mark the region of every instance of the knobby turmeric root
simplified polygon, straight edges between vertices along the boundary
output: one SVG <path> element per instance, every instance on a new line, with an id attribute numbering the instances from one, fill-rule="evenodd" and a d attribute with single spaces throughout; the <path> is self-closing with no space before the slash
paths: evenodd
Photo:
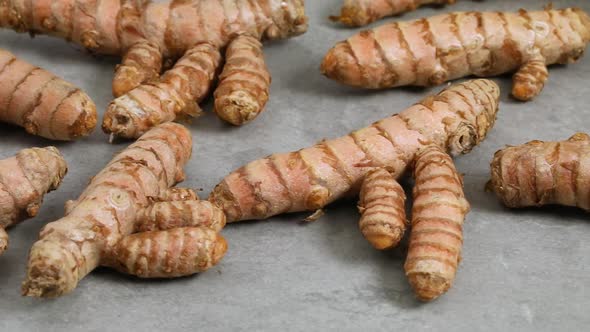
<path id="1" fill-rule="evenodd" d="M 23 295 L 41 297 L 56 297 L 72 291 L 81 279 L 99 265 L 109 266 L 121 271 L 145 278 L 183 276 L 206 270 L 217 263 L 226 252 L 226 242 L 217 232 L 225 222 L 223 214 L 209 204 L 190 201 L 197 194 L 185 189 L 170 192 L 170 187 L 184 179 L 183 166 L 190 158 L 192 146 L 190 132 L 180 124 L 167 123 L 154 128 L 116 156 L 99 174 L 94 177 L 87 188 L 76 201 L 68 202 L 64 218 L 46 225 L 41 232 L 40 238 L 33 246 L 30 252 L 26 278 L 22 287 Z M 183 201 L 167 201 L 179 198 Z"/>
<path id="2" fill-rule="evenodd" d="M 184 56 L 178 61 L 174 67 L 163 75 L 158 82 L 143 84 L 113 101 L 109 106 L 104 117 L 102 127 L 105 132 L 124 138 L 134 138 L 140 136 L 156 124 L 173 121 L 181 114 L 195 116 L 201 112 L 198 103 L 204 99 L 208 94 L 221 61 L 221 56 L 216 47 L 206 42 L 195 46 L 186 52 Z"/>
<path id="3" fill-rule="evenodd" d="M 361 32 L 345 41 L 340 42 L 326 54 L 320 69 L 328 77 L 352 86 L 377 89 L 409 85 L 420 86 L 438 85 L 450 80 L 471 75 L 487 77 L 515 71 L 512 95 L 519 100 L 529 100 L 540 93 L 548 77 L 547 65 L 573 63 L 582 56 L 590 39 L 590 18 L 583 10 L 570 9 L 529 12 L 521 10 L 517 13 L 473 12 L 444 14 L 411 22 L 396 22 L 387 24 L 374 29 Z"/>
<path id="4" fill-rule="evenodd" d="M 215 111 L 220 118 L 234 125 L 242 125 L 256 118 L 264 109 L 269 97 L 271 78 L 265 63 L 262 51 L 262 45 L 256 38 L 248 36 L 239 36 L 230 43 L 226 52 L 226 63 L 220 77 L 220 81 L 215 93 Z"/>
<path id="5" fill-rule="evenodd" d="M 392 175 L 385 168 L 378 168 L 367 173 L 363 181 L 360 192 L 359 211 L 362 215 L 359 224 L 360 229 L 365 238 L 377 249 L 382 250 L 389 249 L 397 246 L 403 237 L 406 227 L 405 201 L 406 197 L 403 189 Z"/>
<path id="6" fill-rule="evenodd" d="M 199 92 L 208 90 L 212 64 L 210 58 L 197 56 L 190 66 L 178 65 L 173 69 L 176 73 L 163 84 L 157 84 L 163 62 L 185 57 L 187 53 L 202 44 L 210 44 L 216 51 L 227 46 L 236 36 L 246 34 L 258 39 L 277 40 L 299 35 L 307 31 L 307 18 L 304 12 L 304 0 L 263 0 L 259 1 L 243 0 L 196 0 L 157 2 L 146 0 L 101 1 L 89 0 L 60 0 L 54 1 L 0 0 L 0 27 L 6 27 L 23 32 L 48 34 L 66 39 L 87 48 L 90 52 L 123 56 L 123 62 L 115 74 L 113 92 L 117 99 L 110 105 L 102 127 L 106 133 L 127 138 L 137 138 L 146 131 L 145 125 L 152 127 L 164 122 L 171 121 L 177 116 L 197 114 L 194 103 L 204 97 L 198 94 L 188 94 L 200 86 Z M 141 98 L 148 92 L 157 94 L 149 99 L 164 97 L 172 99 L 157 104 L 151 101 L 144 105 Z M 139 91 L 135 90 L 142 84 L 148 85 Z M 196 67 L 198 72 L 192 70 Z"/>
<path id="7" fill-rule="evenodd" d="M 405 171 L 420 149 L 431 144 L 437 145 L 454 155 L 468 152 L 483 139 L 494 122 L 498 107 L 499 87 L 490 80 L 474 80 L 454 85 L 398 114 L 375 123 L 368 127 L 337 139 L 323 141 L 312 147 L 290 153 L 278 154 L 249 163 L 229 175 L 218 184 L 208 199 L 224 210 L 229 222 L 253 219 L 264 219 L 281 213 L 317 210 L 345 195 L 358 193 L 362 180 L 367 172 L 376 167 L 386 167 L 396 179 Z"/>
<path id="8" fill-rule="evenodd" d="M 416 157 L 414 171 L 415 183 L 413 191 L 413 201 L 410 239 L 407 259 L 404 267 L 409 281 L 419 299 L 425 301 L 433 300 L 447 291 L 452 285 L 461 256 L 461 249 L 463 241 L 462 226 L 466 215 L 469 210 L 469 204 L 464 197 L 462 177 L 457 172 L 450 156 L 437 146 L 430 146 L 420 151 Z"/>
<path id="9" fill-rule="evenodd" d="M 578 207 L 590 212 L 590 193 L 588 189 L 590 185 L 590 137 L 584 133 L 577 133 L 564 142 L 544 142 L 536 140 L 520 146 L 508 147 L 497 152 L 491 164 L 491 179 L 488 186 L 507 207 L 514 208 L 531 207 L 555 204 Z"/>
<path id="10" fill-rule="evenodd" d="M 36 216 L 42 203 L 45 194 L 58 188 L 67 171 L 67 164 L 55 146 L 45 148 L 31 148 L 20 151 L 16 156 L 0 161 L 0 255 L 8 247 L 8 236 L 4 229 L 14 225 L 28 218 Z"/>
<path id="11" fill-rule="evenodd" d="M 330 19 L 351 27 L 358 27 L 366 25 L 385 17 L 401 14 L 405 12 L 412 11 L 421 6 L 426 5 L 435 5 L 454 4 L 457 0 L 345 0 L 339 16 L 331 16 Z"/>
<path id="12" fill-rule="evenodd" d="M 89 135 L 96 126 L 96 108 L 90 97 L 78 88 L 47 71 L 18 59 L 10 52 L 0 49 L 0 121 L 17 125 L 25 128 L 28 133 L 55 140 L 70 140 Z"/>

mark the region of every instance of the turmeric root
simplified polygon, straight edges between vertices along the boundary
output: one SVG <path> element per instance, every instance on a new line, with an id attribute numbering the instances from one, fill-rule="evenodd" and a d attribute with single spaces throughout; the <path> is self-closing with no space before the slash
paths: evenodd
<path id="1" fill-rule="evenodd" d="M 228 1 L 224 0 L 195 0 L 158 2 L 146 0 L 105 1 L 85 0 L 41 0 L 32 2 L 24 0 L 0 0 L 0 27 L 7 27 L 22 32 L 49 34 L 66 39 L 82 46 L 95 53 L 123 56 L 123 64 L 117 68 L 112 91 L 117 98 L 111 105 L 102 125 L 104 132 L 117 136 L 138 138 L 145 130 L 144 126 L 153 127 L 160 123 L 174 120 L 174 116 L 181 114 L 195 115 L 196 107 L 183 109 L 202 97 L 201 95 L 191 95 L 193 100 L 178 99 L 190 95 L 177 96 L 187 91 L 185 73 L 195 74 L 188 68 L 183 69 L 166 84 L 155 84 L 160 88 L 154 90 L 153 86 L 158 79 L 163 61 L 181 58 L 196 45 L 207 43 L 217 50 L 223 48 L 238 35 L 246 34 L 258 39 L 277 40 L 303 34 L 307 29 L 307 18 L 304 12 L 304 0 L 263 0 L 259 1 L 243 0 Z M 156 97 L 172 98 L 171 102 L 153 103 L 155 96 L 149 97 L 150 102 L 146 105 L 133 102 L 138 96 L 146 97 L 146 91 L 162 93 Z M 210 81 L 199 75 L 197 81 L 190 83 L 195 86 L 202 85 L 201 89 L 207 92 Z M 211 67 L 207 60 L 198 60 L 199 68 Z M 143 83 L 148 86 L 137 91 Z M 120 115 L 121 121 L 113 120 Z M 127 119 L 134 120 L 122 124 Z"/>
<path id="2" fill-rule="evenodd" d="M 389 249 L 397 246 L 404 234 L 406 227 L 405 201 L 406 197 L 403 189 L 391 174 L 386 170 L 381 167 L 372 171 L 368 172 L 363 181 L 360 194 L 359 210 L 362 214 L 359 224 L 361 231 L 364 236 L 375 248 L 380 250 Z"/>
<path id="3" fill-rule="evenodd" d="M 220 78 L 219 85 L 215 92 L 215 113 L 224 120 L 234 125 L 242 125 L 254 119 L 263 111 L 269 97 L 271 78 L 265 63 L 262 51 L 262 45 L 256 38 L 248 36 L 239 36 L 230 43 L 226 52 L 226 63 Z"/>
<path id="4" fill-rule="evenodd" d="M 118 97 L 134 89 L 143 83 L 158 80 L 161 71 L 163 59 L 158 46 L 146 40 L 141 40 L 131 46 L 124 55 L 122 60 L 121 65 L 117 66 L 113 80 L 112 88 L 114 97 Z"/>
<path id="5" fill-rule="evenodd" d="M 578 207 L 590 212 L 590 193 L 588 189 L 590 185 L 590 137 L 584 133 L 577 133 L 564 142 L 544 142 L 536 140 L 520 146 L 508 147 L 497 152 L 491 164 L 491 180 L 488 184 L 488 188 L 494 191 L 498 197 L 507 207 L 514 208 L 541 206 L 551 204 Z"/>
<path id="6" fill-rule="evenodd" d="M 436 146 L 430 146 L 420 151 L 416 156 L 414 169 L 415 185 L 413 191 L 413 203 L 410 239 L 407 259 L 405 265 L 406 275 L 418 298 L 424 301 L 430 301 L 445 293 L 452 285 L 461 256 L 461 249 L 463 241 L 462 232 L 462 226 L 466 215 L 469 210 L 469 205 L 464 196 L 462 178 L 457 172 L 449 155 Z"/>
<path id="7" fill-rule="evenodd" d="M 96 125 L 96 107 L 90 98 L 78 88 L 49 72 L 18 59 L 10 52 L 0 49 L 0 103 L 0 121 L 17 125 L 25 128 L 28 133 L 55 140 L 70 140 L 89 135 Z M 2 5 L 0 0 L 0 9 Z"/>
<path id="8" fill-rule="evenodd" d="M 229 222 L 252 219 L 264 219 L 281 213 L 317 210 L 345 195 L 358 193 L 366 172 L 376 167 L 386 167 L 396 179 L 402 174 L 420 149 L 433 143 L 455 155 L 468 152 L 483 139 L 495 120 L 498 105 L 499 87 L 490 80 L 473 80 L 454 85 L 436 95 L 428 97 L 421 102 L 398 114 L 375 123 L 370 126 L 338 139 L 323 141 L 312 147 L 285 154 L 277 154 L 250 163 L 230 174 L 217 185 L 208 199 L 223 209 Z"/>
<path id="9" fill-rule="evenodd" d="M 193 47 L 180 59 L 172 69 L 165 73 L 157 83 L 148 83 L 141 85 L 113 101 L 109 106 L 104 117 L 102 127 L 105 132 L 123 138 L 135 138 L 140 136 L 156 124 L 174 121 L 176 117 L 182 113 L 191 116 L 196 116 L 201 112 L 198 103 L 204 99 L 208 94 L 221 60 L 221 56 L 218 50 L 211 44 L 203 43 Z"/>
<path id="10" fill-rule="evenodd" d="M 40 238 L 33 246 L 30 252 L 26 278 L 22 287 L 22 295 L 42 297 L 56 297 L 72 291 L 81 279 L 99 265 L 110 266 L 141 277 L 172 277 L 200 272 L 217 263 L 226 251 L 226 241 L 214 230 L 205 230 L 206 221 L 193 222 L 188 215 L 200 216 L 195 210 L 181 211 L 183 220 L 162 220 L 163 216 L 176 216 L 178 211 L 166 212 L 165 208 L 172 208 L 173 204 L 154 202 L 151 198 L 169 194 L 169 187 L 184 179 L 183 166 L 190 157 L 192 144 L 190 133 L 181 125 L 170 123 L 153 128 L 137 141 L 117 155 L 99 174 L 94 177 L 87 188 L 76 201 L 70 202 L 67 215 L 61 219 L 47 224 L 41 232 Z M 145 229 L 158 229 L 162 230 L 132 234 Z M 224 221 L 209 222 L 210 226 Z"/>
<path id="11" fill-rule="evenodd" d="M 67 164 L 55 146 L 45 148 L 33 148 L 20 151 L 16 156 L 0 161 L 0 255 L 8 245 L 8 237 L 4 229 L 20 222 L 25 219 L 36 216 L 42 203 L 45 194 L 56 189 L 60 184 L 67 171 Z"/>
<path id="12" fill-rule="evenodd" d="M 405 12 L 412 11 L 421 6 L 431 4 L 435 5 L 454 4 L 457 0 L 345 0 L 339 16 L 331 16 L 330 19 L 351 27 L 358 27 L 366 25 L 385 17 L 397 15 Z"/>
<path id="13" fill-rule="evenodd" d="M 320 69 L 328 77 L 352 86 L 377 89 L 409 85 L 420 86 L 440 85 L 444 82 L 471 75 L 487 77 L 516 71 L 512 93 L 515 98 L 528 101 L 540 93 L 548 77 L 546 65 L 573 63 L 581 57 L 590 39 L 590 18 L 583 10 L 575 8 L 571 9 L 529 12 L 521 10 L 517 13 L 474 12 L 445 14 L 410 22 L 395 22 L 362 32 L 338 44 L 326 54 Z"/>

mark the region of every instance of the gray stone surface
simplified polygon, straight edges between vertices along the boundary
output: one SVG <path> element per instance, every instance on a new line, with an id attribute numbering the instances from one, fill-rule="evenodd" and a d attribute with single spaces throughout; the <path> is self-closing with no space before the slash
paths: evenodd
<path id="1" fill-rule="evenodd" d="M 10 230 L 11 248 L 0 259 L 0 330 L 92 330 L 196 329 L 205 331 L 398 330 L 444 330 L 463 331 L 494 330 L 583 330 L 590 322 L 587 311 L 590 306 L 590 225 L 587 214 L 574 209 L 558 208 L 512 211 L 503 208 L 492 194 L 484 192 L 493 152 L 507 144 L 519 144 L 532 139 L 563 139 L 578 131 L 589 131 L 590 57 L 574 65 L 551 68 L 551 79 L 542 95 L 526 105 L 508 98 L 510 77 L 496 79 L 503 88 L 501 109 L 496 126 L 485 142 L 468 155 L 457 159 L 458 169 L 465 173 L 466 194 L 473 207 L 465 227 L 464 257 L 453 289 L 434 303 L 422 304 L 416 301 L 403 273 L 404 250 L 383 253 L 373 250 L 360 235 L 356 225 L 358 217 L 354 201 L 328 207 L 326 216 L 314 223 L 302 225 L 303 214 L 283 216 L 267 221 L 232 225 L 223 230 L 231 247 L 222 263 L 208 272 L 193 277 L 167 281 L 142 281 L 101 268 L 84 279 L 74 293 L 56 300 L 40 300 L 19 297 L 19 286 L 24 274 L 27 252 L 43 225 L 62 216 L 64 201 L 78 196 L 90 178 L 126 143 L 111 145 L 99 129 L 90 138 L 74 143 L 58 143 L 71 168 L 60 190 L 48 195 L 39 216 Z M 437 90 L 400 89 L 372 92 L 349 89 L 322 77 L 317 70 L 322 57 L 332 44 L 355 31 L 336 27 L 325 18 L 337 10 L 341 0 L 307 0 L 311 29 L 304 37 L 266 46 L 266 54 L 273 77 L 272 94 L 267 112 L 249 126 L 231 129 L 211 114 L 211 102 L 204 106 L 210 112 L 190 125 L 195 141 L 194 156 L 187 167 L 188 177 L 184 185 L 203 189 L 206 195 L 225 174 L 244 163 L 269 154 L 301 148 L 325 137 L 336 137 L 403 109 L 429 93 Z M 102 113 L 111 98 L 110 82 L 117 59 L 89 56 L 60 40 L 43 37 L 33 39 L 2 30 L 0 34 L 0 46 L 79 85 L 89 93 Z M 543 0 L 466 2 L 440 10 L 424 9 L 405 16 L 404 20 L 452 10 L 509 10 L 542 8 Z M 23 148 L 56 143 L 26 135 L 22 130 L 1 125 L 0 157 L 8 157 Z M 556 6 L 578 5 L 590 11 L 590 1 L 553 1 Z"/>

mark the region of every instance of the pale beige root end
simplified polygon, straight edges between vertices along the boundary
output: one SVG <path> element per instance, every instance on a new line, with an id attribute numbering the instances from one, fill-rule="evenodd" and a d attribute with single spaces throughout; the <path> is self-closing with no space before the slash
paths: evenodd
<path id="1" fill-rule="evenodd" d="M 362 214 L 359 224 L 360 229 L 364 236 L 376 249 L 381 250 L 390 249 L 398 245 L 404 234 L 406 227 L 405 202 L 406 197 L 403 189 L 391 174 L 386 170 L 381 168 L 368 172 L 363 182 L 360 193 L 359 210 Z"/>
<path id="2" fill-rule="evenodd" d="M 491 179 L 487 185 L 487 189 L 493 191 L 506 207 L 512 208 L 534 207 L 552 204 L 557 204 L 567 206 L 576 206 L 590 212 L 590 193 L 588 189 L 590 182 L 590 137 L 584 133 L 577 133 L 567 140 L 556 142 L 545 142 L 537 140 L 518 146 L 510 146 L 496 152 L 491 164 Z"/>
<path id="3" fill-rule="evenodd" d="M 529 101 L 541 93 L 549 76 L 548 70 L 544 59 L 539 59 L 535 60 L 532 60 L 524 64 L 520 69 L 513 77 L 513 85 L 512 94 L 514 98 L 523 101 Z"/>
<path id="4" fill-rule="evenodd" d="M 461 250 L 463 241 L 462 226 L 466 215 L 469 210 L 469 204 L 464 197 L 462 179 L 456 170 L 450 156 L 436 146 L 429 146 L 420 151 L 416 156 L 414 172 L 415 180 L 415 185 L 413 193 L 414 201 L 412 211 L 412 226 L 407 259 L 404 268 L 409 282 L 419 299 L 425 301 L 433 300 L 447 291 L 452 285 L 461 256 Z"/>
<path id="5" fill-rule="evenodd" d="M 256 118 L 264 109 L 269 97 L 271 78 L 264 60 L 262 45 L 256 38 L 246 35 L 242 35 L 235 38 L 230 44 L 226 52 L 226 63 L 219 79 L 220 83 L 215 92 L 215 113 L 224 120 L 234 125 L 242 125 Z"/>
<path id="6" fill-rule="evenodd" d="M 6 232 L 4 228 L 0 227 L 0 254 L 1 256 L 8 247 L 9 243 L 9 241 L 8 235 Z"/>
<path id="7" fill-rule="evenodd" d="M 141 40 L 130 47 L 124 55 L 121 65 L 117 66 L 112 86 L 113 96 L 118 97 L 130 91 L 143 83 L 157 79 L 162 68 L 162 55 L 159 47 L 155 44 L 146 40 Z"/>
<path id="8" fill-rule="evenodd" d="M 178 201 L 156 202 L 146 208 L 142 213 L 137 221 L 136 230 L 140 232 L 159 230 L 165 230 L 183 227 L 203 227 L 211 229 L 218 232 L 222 230 L 226 223 L 226 217 L 222 210 L 208 201 Z"/>
<path id="9" fill-rule="evenodd" d="M 161 202 L 182 201 L 191 201 L 200 199 L 198 195 L 194 190 L 189 188 L 184 188 L 174 187 L 166 190 L 156 197 L 150 197 L 151 200 L 155 202 Z"/>
<path id="10" fill-rule="evenodd" d="M 201 227 L 186 227 L 162 231 L 144 232 L 130 235 L 122 239 L 113 250 L 112 256 L 107 258 L 106 264 L 122 272 L 144 278 L 170 278 L 186 276 L 205 271 L 218 263 L 224 255 L 227 249 L 227 244 L 224 238 L 215 231 Z"/>
<path id="11" fill-rule="evenodd" d="M 68 239 L 57 235 L 54 237 L 50 236 L 35 243 L 31 249 L 29 255 L 29 263 L 26 278 L 22 285 L 21 291 L 23 296 L 52 298 L 64 295 L 72 291 L 77 285 L 80 278 L 86 273 L 80 274 L 78 260 L 83 259 L 79 248 L 77 244 Z"/>

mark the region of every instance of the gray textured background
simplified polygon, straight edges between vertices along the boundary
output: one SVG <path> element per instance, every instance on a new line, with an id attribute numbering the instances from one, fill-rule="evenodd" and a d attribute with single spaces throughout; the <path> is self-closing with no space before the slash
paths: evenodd
<path id="1" fill-rule="evenodd" d="M 126 143 L 108 145 L 106 136 L 98 129 L 90 138 L 78 142 L 57 144 L 69 162 L 70 170 L 60 190 L 48 195 L 38 217 L 9 230 L 12 246 L 0 259 L 0 330 L 134 330 L 164 328 L 188 328 L 209 331 L 240 330 L 448 330 L 461 331 L 494 330 L 582 330 L 590 324 L 588 286 L 590 282 L 590 225 L 587 214 L 574 209 L 550 208 L 539 210 L 508 211 L 501 206 L 493 195 L 483 191 L 493 152 L 507 144 L 519 144 L 531 139 L 565 139 L 576 131 L 588 131 L 590 124 L 587 105 L 590 100 L 590 57 L 573 66 L 552 68 L 550 80 L 542 96 L 524 105 L 508 98 L 510 77 L 496 79 L 503 87 L 501 108 L 496 126 L 481 146 L 457 161 L 459 170 L 465 173 L 466 194 L 473 207 L 465 227 L 464 257 L 453 289 L 434 303 L 422 304 L 416 301 L 403 273 L 403 249 L 385 253 L 374 251 L 361 236 L 356 225 L 358 218 L 354 201 L 328 207 L 327 215 L 315 223 L 304 225 L 299 222 L 305 215 L 281 216 L 268 221 L 231 225 L 223 232 L 230 244 L 229 250 L 222 263 L 202 275 L 170 281 L 143 281 L 100 268 L 84 279 L 74 293 L 56 300 L 39 300 L 19 297 L 19 286 L 24 274 L 27 252 L 43 225 L 62 216 L 64 201 L 78 196 L 90 178 Z M 224 175 L 244 163 L 269 154 L 302 148 L 324 137 L 336 137 L 401 110 L 438 88 L 429 90 L 400 89 L 378 92 L 364 92 L 344 87 L 321 76 L 317 68 L 324 54 L 333 44 L 355 32 L 332 25 L 325 17 L 337 11 L 341 0 L 307 0 L 311 24 L 309 33 L 299 38 L 266 46 L 266 55 L 273 77 L 271 99 L 266 112 L 253 123 L 242 128 L 230 128 L 209 112 L 190 126 L 194 139 L 194 155 L 187 167 L 188 178 L 184 185 L 209 191 Z M 0 46 L 35 64 L 51 70 L 87 90 L 102 113 L 111 98 L 110 82 L 117 59 L 90 56 L 60 40 L 43 37 L 33 39 L 2 30 Z M 543 0 L 509 1 L 496 0 L 479 3 L 468 1 L 441 10 L 423 9 L 403 17 L 407 19 L 453 10 L 485 9 L 508 10 L 542 8 Z M 1 125 L 0 157 L 7 157 L 24 148 L 56 143 L 26 135 L 23 130 Z M 578 5 L 590 11 L 590 0 L 553 1 L 556 6 Z M 210 101 L 204 108 L 211 111 Z"/>

